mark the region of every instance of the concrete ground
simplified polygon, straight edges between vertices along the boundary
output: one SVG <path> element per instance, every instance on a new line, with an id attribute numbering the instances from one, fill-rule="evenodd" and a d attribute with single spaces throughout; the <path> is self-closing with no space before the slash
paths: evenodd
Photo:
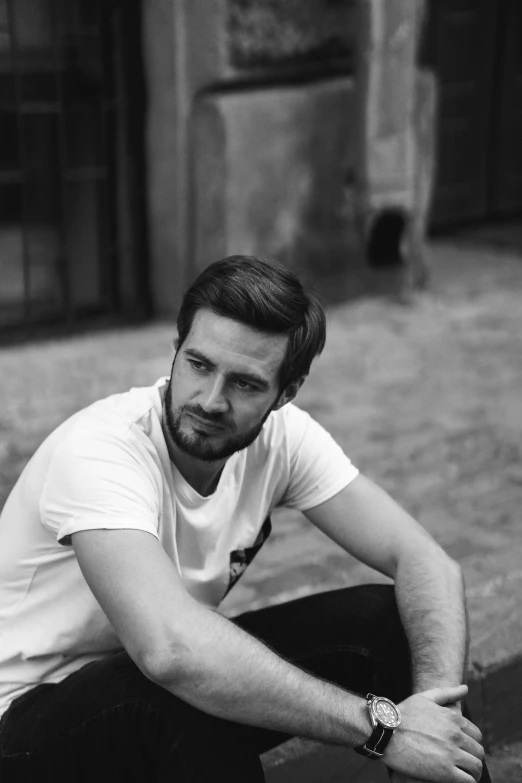
<path id="1" fill-rule="evenodd" d="M 472 637 L 471 652 L 472 674 L 480 679 L 484 671 L 498 673 L 477 687 L 475 712 L 491 747 L 522 738 L 522 720 L 518 658 L 522 652 L 522 438 L 522 252 L 487 238 L 432 242 L 428 252 L 433 275 L 430 290 L 417 296 L 406 306 L 389 299 L 366 299 L 329 308 L 327 346 L 302 390 L 298 402 L 330 430 L 356 464 L 413 513 L 464 568 L 468 589 Z M 49 431 L 75 410 L 98 398 L 137 385 L 147 385 L 169 372 L 174 327 L 163 323 L 0 350 L 0 506 L 30 455 Z M 274 532 L 257 559 L 228 597 L 225 609 L 231 613 L 311 592 L 381 578 L 345 554 L 297 514 L 284 512 L 274 516 Z M 491 764 L 499 766 L 498 781 L 520 780 L 521 743 L 496 751 Z M 509 764 L 517 771 L 514 778 L 507 778 Z M 506 680 L 506 662 L 514 662 Z M 510 704 L 506 718 L 505 700 Z"/>

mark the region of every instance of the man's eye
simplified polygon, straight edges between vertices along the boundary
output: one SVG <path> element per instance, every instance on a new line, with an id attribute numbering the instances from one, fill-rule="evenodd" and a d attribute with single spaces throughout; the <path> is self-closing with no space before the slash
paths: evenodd
<path id="1" fill-rule="evenodd" d="M 252 384 L 246 381 L 241 379 L 238 379 L 235 381 L 237 386 L 242 390 L 247 391 L 254 391 L 257 389 Z"/>
<path id="2" fill-rule="evenodd" d="M 200 372 L 205 370 L 206 366 L 203 362 L 196 360 L 191 359 L 189 362 L 192 367 L 195 371 Z"/>

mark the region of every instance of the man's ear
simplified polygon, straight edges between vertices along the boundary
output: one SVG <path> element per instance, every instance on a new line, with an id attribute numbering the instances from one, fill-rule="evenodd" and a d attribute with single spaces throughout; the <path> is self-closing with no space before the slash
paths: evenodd
<path id="1" fill-rule="evenodd" d="M 306 376 L 301 376 L 299 379 L 287 385 L 287 386 L 280 395 L 273 408 L 273 410 L 278 410 L 288 403 L 292 401 L 296 396 L 299 390 L 303 384 L 305 380 Z"/>

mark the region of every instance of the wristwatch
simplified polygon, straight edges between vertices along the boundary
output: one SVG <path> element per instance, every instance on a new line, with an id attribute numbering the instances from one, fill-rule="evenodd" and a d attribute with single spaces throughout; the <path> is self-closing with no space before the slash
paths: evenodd
<path id="1" fill-rule="evenodd" d="M 401 722 L 401 715 L 399 709 L 391 700 L 368 693 L 366 699 L 372 725 L 373 731 L 371 735 L 364 745 L 354 748 L 355 752 L 368 758 L 376 760 L 382 757 L 385 749 Z"/>

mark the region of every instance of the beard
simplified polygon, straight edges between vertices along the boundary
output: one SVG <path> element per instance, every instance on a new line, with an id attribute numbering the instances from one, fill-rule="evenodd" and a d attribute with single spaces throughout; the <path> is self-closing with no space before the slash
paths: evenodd
<path id="1" fill-rule="evenodd" d="M 165 396 L 165 422 L 168 432 L 174 443 L 180 451 L 196 459 L 208 462 L 212 462 L 226 459 L 251 445 L 259 435 L 266 420 L 273 409 L 273 405 L 266 411 L 261 420 L 247 430 L 239 433 L 234 422 L 227 421 L 226 417 L 221 415 L 213 416 L 208 414 L 198 405 L 185 404 L 174 410 L 172 403 L 172 381 L 170 379 Z M 222 441 L 218 443 L 212 442 L 214 437 L 211 433 L 185 432 L 182 428 L 183 415 L 192 413 L 211 424 L 223 427 L 223 431 L 228 430 L 232 433 Z M 222 436 L 219 432 L 217 437 Z"/>

